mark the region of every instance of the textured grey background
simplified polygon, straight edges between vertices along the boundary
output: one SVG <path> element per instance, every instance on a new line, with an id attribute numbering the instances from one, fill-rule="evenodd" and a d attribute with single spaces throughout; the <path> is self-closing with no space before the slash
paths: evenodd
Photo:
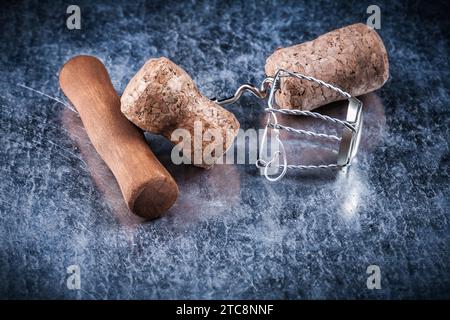
<path id="1" fill-rule="evenodd" d="M 82 31 L 70 31 L 65 26 L 67 2 L 20 2 L 2 5 L 0 13 L 0 179 L 0 298 L 75 298 L 79 299 L 154 298 L 450 298 L 449 157 L 449 5 L 428 2 L 398 2 L 376 0 L 343 2 L 313 1 L 272 2 L 232 1 L 133 3 L 114 1 L 94 5 L 89 1 L 75 1 L 82 9 Z M 176 178 L 181 190 L 180 199 L 165 218 L 145 223 L 136 219 L 125 210 L 116 183 L 90 145 L 79 119 L 61 104 L 17 86 L 22 83 L 61 99 L 65 99 L 58 86 L 58 70 L 70 57 L 80 54 L 94 54 L 104 62 L 119 93 L 139 67 L 150 57 L 167 56 L 187 70 L 206 96 L 227 96 L 243 82 L 259 83 L 263 77 L 265 58 L 276 48 L 306 41 L 335 28 L 367 20 L 366 7 L 374 2 L 382 9 L 382 35 L 390 56 L 391 78 L 383 89 L 364 97 L 366 124 L 358 160 L 347 176 L 326 173 L 290 174 L 277 185 L 264 180 L 252 165 L 218 166 L 207 172 L 191 167 L 170 165 L 170 145 L 158 137 L 148 136 L 149 143 Z M 251 96 L 228 108 L 236 114 L 243 128 L 261 127 L 263 105 Z M 371 264 L 380 265 L 382 273 L 382 289 L 373 291 L 366 289 L 366 267 Z M 66 267 L 73 264 L 81 266 L 81 291 L 71 291 L 66 288 Z M 317 153 L 303 153 L 294 160 L 300 162 Z M 340 107 L 335 105 L 324 111 L 333 112 Z"/>

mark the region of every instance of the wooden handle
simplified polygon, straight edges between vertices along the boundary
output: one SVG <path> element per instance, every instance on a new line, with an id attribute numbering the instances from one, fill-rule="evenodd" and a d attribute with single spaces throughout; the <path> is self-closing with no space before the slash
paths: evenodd
<path id="1" fill-rule="evenodd" d="M 153 154 L 140 131 L 124 117 L 120 110 L 120 99 L 113 87 L 107 71 L 102 63 L 94 57 L 88 56 L 76 56 L 67 62 L 60 71 L 60 86 L 65 94 L 75 107 L 79 113 L 90 140 L 99 154 L 114 174 L 129 209 L 137 215 L 148 218 L 156 218 L 170 208 L 178 196 L 178 186 L 172 177 Z"/>

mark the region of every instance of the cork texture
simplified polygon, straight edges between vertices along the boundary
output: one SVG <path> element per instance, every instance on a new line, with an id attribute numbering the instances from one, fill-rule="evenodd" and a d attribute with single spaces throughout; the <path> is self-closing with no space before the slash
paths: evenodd
<path id="1" fill-rule="evenodd" d="M 289 47 L 276 50 L 266 61 L 265 71 L 268 76 L 273 76 L 278 69 L 285 69 L 294 72 L 298 72 L 311 76 L 339 87 L 354 96 L 365 94 L 380 88 L 387 80 L 389 76 L 389 69 L 388 56 L 382 40 L 375 30 L 363 24 L 358 23 L 329 32 L 311 41 Z M 289 77 L 281 79 L 281 86 L 276 96 L 277 102 L 282 108 L 306 110 L 310 110 L 334 101 L 346 99 L 335 91 L 306 80 Z"/>
<path id="2" fill-rule="evenodd" d="M 173 142 L 185 148 L 185 144 L 190 142 L 191 161 L 195 165 L 206 168 L 211 167 L 226 151 L 231 146 L 240 126 L 234 115 L 217 104 L 201 95 L 190 76 L 180 67 L 167 58 L 149 59 L 145 64 L 129 82 L 121 98 L 121 110 L 126 117 L 136 125 L 146 131 L 157 134 L 161 134 Z M 191 137 L 190 141 L 184 139 L 173 138 L 172 133 L 177 129 L 183 129 L 188 131 Z M 212 150 L 210 159 L 206 161 L 203 157 L 199 158 L 198 155 L 202 155 L 205 150 Z M 210 136 L 208 132 L 216 136 L 220 136 L 221 140 Z M 222 143 L 222 148 L 215 148 Z M 194 141 L 201 141 L 201 143 L 194 143 Z M 193 132 L 196 125 L 197 130 Z"/>

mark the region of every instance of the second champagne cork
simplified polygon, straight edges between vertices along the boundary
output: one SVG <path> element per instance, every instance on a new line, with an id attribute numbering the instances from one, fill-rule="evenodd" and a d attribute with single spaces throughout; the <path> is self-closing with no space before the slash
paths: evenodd
<path id="1" fill-rule="evenodd" d="M 365 94 L 380 88 L 389 78 L 389 69 L 388 56 L 382 40 L 375 30 L 363 24 L 358 23 L 329 32 L 311 41 L 289 47 L 276 50 L 266 61 L 265 71 L 268 76 L 273 76 L 279 68 L 294 72 L 298 72 L 321 80 L 339 87 L 354 96 Z M 281 79 L 281 88 L 276 97 L 281 108 L 310 110 L 344 98 L 335 91 L 323 87 L 315 83 L 290 77 Z"/>

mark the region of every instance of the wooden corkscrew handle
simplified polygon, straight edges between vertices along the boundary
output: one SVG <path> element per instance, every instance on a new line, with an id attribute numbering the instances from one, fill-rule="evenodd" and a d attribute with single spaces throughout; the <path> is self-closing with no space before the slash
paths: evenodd
<path id="1" fill-rule="evenodd" d="M 161 215 L 170 208 L 177 198 L 178 194 L 178 186 L 170 174 L 162 165 L 151 151 L 141 131 L 126 119 L 120 110 L 120 99 L 113 86 L 107 71 L 102 63 L 97 58 L 89 56 L 76 56 L 67 62 L 61 69 L 59 79 L 61 88 L 78 112 L 89 137 L 96 150 L 114 174 L 129 209 L 137 215 L 147 218 L 155 218 Z"/>

